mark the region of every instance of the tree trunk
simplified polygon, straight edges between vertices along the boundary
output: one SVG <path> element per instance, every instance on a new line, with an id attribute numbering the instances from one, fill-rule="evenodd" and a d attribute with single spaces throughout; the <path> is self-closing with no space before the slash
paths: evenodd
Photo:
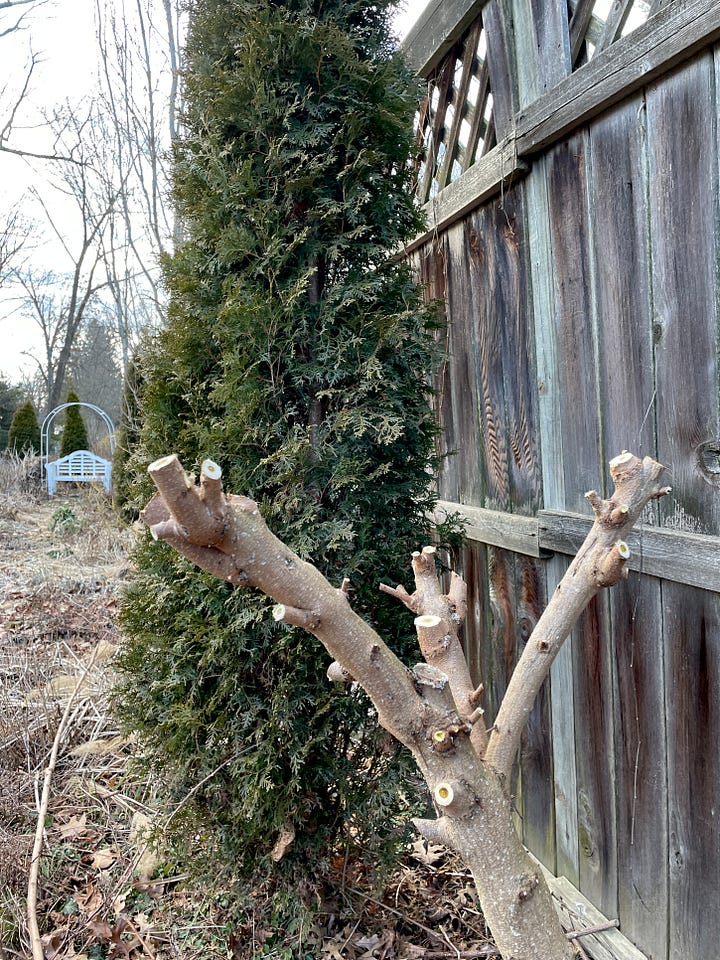
<path id="1" fill-rule="evenodd" d="M 270 532 L 251 499 L 222 494 L 220 468 L 211 461 L 203 462 L 199 487 L 187 478 L 175 455 L 154 462 L 149 469 L 158 491 L 141 515 L 155 539 L 162 539 L 200 567 L 231 583 L 256 587 L 275 600 L 274 619 L 303 627 L 315 635 L 337 662 L 330 667 L 330 676 L 357 680 L 371 698 L 382 726 L 411 750 L 434 798 L 439 818 L 414 823 L 423 836 L 454 849 L 472 871 L 485 917 L 504 960 L 572 960 L 576 952 L 564 934 L 541 872 L 525 850 L 515 830 L 507 784 L 522 729 L 553 658 L 586 603 L 596 591 L 619 580 L 630 551 L 621 539 L 649 500 L 669 491 L 658 484 L 663 467 L 651 460 L 623 454 L 610 463 L 617 490 L 608 502 L 588 493 L 596 516 L 594 527 L 533 633 L 510 685 L 488 742 L 479 705 L 481 689 L 473 689 L 457 636 L 465 611 L 465 586 L 455 577 L 446 596 L 442 592 L 436 573 L 432 546 L 412 555 L 416 589 L 411 595 L 402 587 L 382 587 L 414 610 L 421 651 L 427 660 L 409 671 L 368 624 L 351 610 L 345 589 L 332 587 L 314 566 L 302 560 Z"/>

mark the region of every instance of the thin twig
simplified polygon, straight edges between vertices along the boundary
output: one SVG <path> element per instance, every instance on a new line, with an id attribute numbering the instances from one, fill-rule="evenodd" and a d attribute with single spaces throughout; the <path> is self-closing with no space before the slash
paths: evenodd
<path id="1" fill-rule="evenodd" d="M 588 936 L 619 928 L 619 919 L 614 919 L 602 922 L 590 927 L 585 928 L 581 930 L 574 930 L 566 933 L 566 938 L 572 941 L 576 938 Z"/>
<path id="2" fill-rule="evenodd" d="M 570 942 L 575 949 L 578 953 L 579 957 L 583 960 L 590 960 L 590 959 L 577 938 L 578 937 L 573 937 Z"/>
<path id="3" fill-rule="evenodd" d="M 40 801 L 28 882 L 27 911 L 29 932 L 31 943 L 33 960 L 44 960 L 44 951 L 40 936 L 37 915 L 37 889 L 41 854 L 52 779 L 57 762 L 59 753 L 69 722 L 74 702 L 93 665 L 99 646 L 96 646 L 92 656 L 70 695 L 56 732 L 50 757 L 45 773 L 42 795 Z"/>
<path id="4" fill-rule="evenodd" d="M 438 932 L 407 916 L 400 911 L 355 888 L 347 887 L 346 891 L 359 897 L 393 914 L 421 930 L 435 941 L 448 942 L 446 934 Z M 477 952 L 468 953 L 458 952 L 454 945 L 450 944 L 455 954 L 441 953 L 428 954 L 428 956 L 457 956 L 467 960 L 479 957 L 500 956 L 499 952 L 492 954 Z"/>

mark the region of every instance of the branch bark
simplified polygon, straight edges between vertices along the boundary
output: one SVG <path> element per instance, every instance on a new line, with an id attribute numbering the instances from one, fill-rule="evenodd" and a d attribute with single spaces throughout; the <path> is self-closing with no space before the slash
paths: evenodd
<path id="1" fill-rule="evenodd" d="M 664 467 L 649 457 L 642 460 L 630 453 L 624 452 L 610 462 L 610 473 L 616 489 L 608 500 L 601 499 L 595 490 L 585 494 L 595 513 L 595 521 L 582 547 L 559 584 L 531 635 L 510 680 L 489 739 L 486 760 L 507 782 L 533 704 L 556 656 L 583 610 L 599 590 L 617 583 L 627 572 L 625 564 L 631 553 L 624 540 L 649 500 L 667 495 L 671 488 L 659 484 Z"/>
<path id="2" fill-rule="evenodd" d="M 275 601 L 274 618 L 304 627 L 321 641 L 336 662 L 330 669 L 335 679 L 357 679 L 374 703 L 380 724 L 411 750 L 433 796 L 438 819 L 414 822 L 421 834 L 458 852 L 473 874 L 486 919 L 504 960 L 572 960 L 576 953 L 564 934 L 541 872 L 526 852 L 516 832 L 506 784 L 523 725 L 551 661 L 589 597 L 621 576 L 627 548 L 617 545 L 649 499 L 663 495 L 668 489 L 659 485 L 661 465 L 625 453 L 610 463 L 616 491 L 608 502 L 589 494 L 597 518 L 592 532 L 531 638 L 517 681 L 511 680 L 499 724 L 486 747 L 477 737 L 481 686 L 474 690 L 456 631 L 464 616 L 465 587 L 457 577 L 444 595 L 437 575 L 433 547 L 412 555 L 416 587 L 412 596 L 402 587 L 382 587 L 417 614 L 416 627 L 426 661 L 409 672 L 372 628 L 352 611 L 345 590 L 334 587 L 310 564 L 302 560 L 269 531 L 252 500 L 220 492 L 221 469 L 208 459 L 202 464 L 200 486 L 188 477 L 174 454 L 156 461 L 148 468 L 158 490 L 141 516 L 155 538 L 165 541 L 197 565 L 227 581 L 259 589 Z"/>

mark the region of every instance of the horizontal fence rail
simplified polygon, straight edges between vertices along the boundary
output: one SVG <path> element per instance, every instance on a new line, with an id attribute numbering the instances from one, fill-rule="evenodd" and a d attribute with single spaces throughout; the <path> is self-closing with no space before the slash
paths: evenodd
<path id="1" fill-rule="evenodd" d="M 592 519 L 572 512 L 553 510 L 540 510 L 535 518 L 441 500 L 436 503 L 435 520 L 441 523 L 449 514 L 461 517 L 468 540 L 536 558 L 547 557 L 553 553 L 575 556 L 592 527 Z M 720 590 L 720 538 L 638 524 L 627 538 L 630 555 L 627 565 L 629 569 L 670 581 L 714 591 Z"/>

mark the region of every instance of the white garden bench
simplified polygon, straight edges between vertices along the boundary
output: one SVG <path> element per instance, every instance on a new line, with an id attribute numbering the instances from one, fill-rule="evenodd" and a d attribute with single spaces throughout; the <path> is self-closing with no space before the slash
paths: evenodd
<path id="1" fill-rule="evenodd" d="M 58 482 L 101 482 L 108 493 L 111 488 L 111 462 L 102 458 L 87 450 L 77 450 L 64 457 L 47 463 L 45 467 L 47 473 L 48 491 L 49 496 L 54 495 Z"/>

